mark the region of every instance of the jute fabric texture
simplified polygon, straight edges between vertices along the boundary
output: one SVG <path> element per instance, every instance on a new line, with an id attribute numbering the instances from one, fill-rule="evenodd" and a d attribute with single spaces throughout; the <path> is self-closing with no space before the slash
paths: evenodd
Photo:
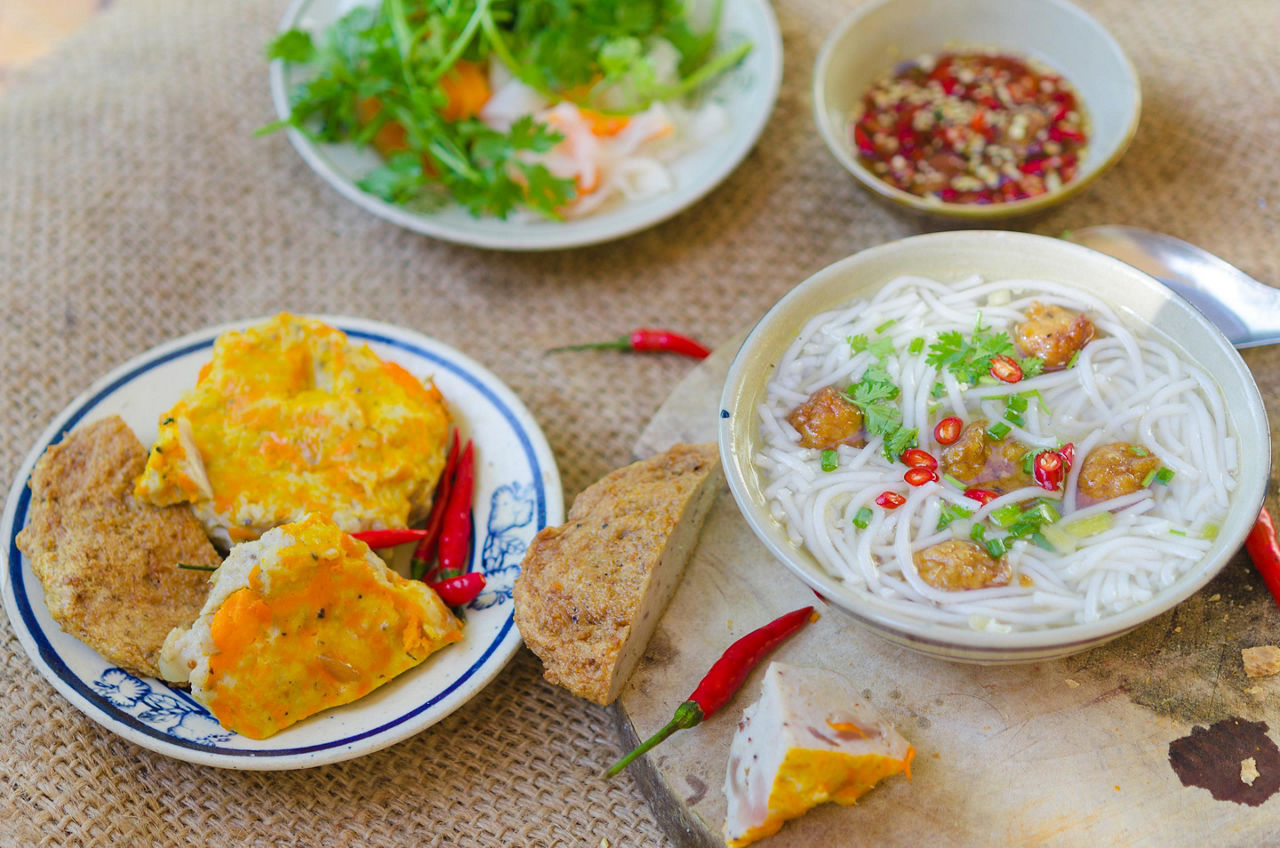
<path id="1" fill-rule="evenodd" d="M 0 102 L 0 465 L 8 484 L 40 430 L 99 374 L 163 340 L 213 324 L 288 310 L 362 316 L 401 324 L 457 346 L 497 373 L 527 404 L 551 440 L 568 497 L 626 461 L 645 422 L 691 364 L 678 357 L 540 353 L 555 345 L 615 336 L 642 324 L 672 326 L 718 346 L 745 328 L 798 280 L 859 249 L 940 225 L 888 209 L 857 189 L 821 145 L 810 121 L 810 69 L 822 37 L 854 3 L 796 0 L 775 3 L 784 34 L 786 73 L 780 99 L 762 139 L 743 165 L 707 199 L 665 224 L 614 244 L 547 254 L 507 254 L 453 246 L 398 229 L 347 203 L 309 171 L 282 136 L 254 140 L 253 130 L 272 119 L 263 49 L 284 9 L 283 0 L 120 0 L 52 56 L 12 83 Z M 0 845 L 395 846 L 670 845 L 631 778 L 600 779 L 619 752 L 609 714 L 542 682 L 538 661 L 525 651 L 474 700 L 435 727 L 387 750 L 346 763 L 290 773 L 238 773 L 176 762 L 117 738 L 77 712 L 36 673 L 6 621 L 0 628 Z M 1098 184 L 1068 206 L 1015 226 L 1048 235 L 1095 223 L 1127 223 L 1167 231 L 1215 251 L 1261 279 L 1280 284 L 1280 97 L 1280 6 L 1273 0 L 1083 0 L 1125 47 L 1140 73 L 1146 100 L 1141 128 L 1127 156 Z M 1247 355 L 1277 420 L 1275 355 L 1263 349 Z"/>

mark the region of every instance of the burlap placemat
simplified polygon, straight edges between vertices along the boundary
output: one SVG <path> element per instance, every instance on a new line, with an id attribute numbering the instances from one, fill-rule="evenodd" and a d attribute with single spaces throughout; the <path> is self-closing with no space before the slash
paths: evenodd
<path id="1" fill-rule="evenodd" d="M 811 130 L 808 76 L 821 37 L 853 3 L 792 0 L 776 5 L 786 44 L 786 77 L 777 109 L 759 145 L 739 170 L 704 201 L 661 227 L 616 243 L 564 253 L 513 255 L 456 247 L 403 231 L 357 209 L 321 183 L 280 136 L 254 141 L 252 130 L 272 118 L 262 49 L 284 8 L 282 0 L 223 0 L 211 3 L 120 0 L 81 34 L 17 81 L 0 101 L 0 466 L 7 483 L 41 428 L 94 377 L 162 340 L 214 323 L 290 310 L 349 314 L 394 321 L 458 346 L 492 369 L 519 394 L 548 433 L 569 496 L 629 458 L 632 442 L 689 362 L 671 357 L 539 354 L 551 345 L 619 334 L 634 325 L 667 324 L 719 345 L 755 319 L 795 281 L 854 250 L 937 225 L 885 209 L 854 188 Z M 407 742 L 355 761 L 293 773 L 237 773 L 175 762 L 107 734 L 64 701 L 34 670 L 5 622 L 0 702 L 0 845 L 601 845 L 669 845 L 628 775 L 607 783 L 598 776 L 618 753 L 608 714 L 545 684 L 536 660 L 524 651 L 496 681 L 452 717 Z M 1165 230 L 1213 249 L 1262 279 L 1280 282 L 1277 224 L 1280 138 L 1280 9 L 1273 0 L 1090 1 L 1085 3 L 1123 43 L 1141 74 L 1147 98 L 1142 127 L 1126 159 L 1082 198 L 1022 227 L 1049 234 L 1092 223 L 1127 223 Z M 1249 361 L 1274 398 L 1272 355 L 1258 351 Z"/>

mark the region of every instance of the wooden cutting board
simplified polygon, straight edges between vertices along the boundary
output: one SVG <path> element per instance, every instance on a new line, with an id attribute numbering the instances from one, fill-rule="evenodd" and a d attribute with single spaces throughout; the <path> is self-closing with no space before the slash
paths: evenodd
<path id="1" fill-rule="evenodd" d="M 1205 590 L 1171 611 L 1107 646 L 1060 661 L 1008 667 L 983 667 L 931 659 L 889 644 L 822 602 L 758 543 L 726 490 L 715 503 L 677 594 L 614 710 L 624 750 L 661 727 L 727 645 L 739 636 L 789 610 L 815 602 L 822 615 L 773 655 L 789 663 L 825 667 L 846 676 L 917 749 L 913 780 L 891 777 L 848 809 L 829 803 L 790 823 L 761 846 L 976 846 L 1009 845 L 1115 846 L 1160 845 L 1269 846 L 1280 840 L 1280 748 L 1280 677 L 1251 680 L 1243 672 L 1240 648 L 1280 642 L 1280 612 L 1242 553 Z M 728 706 L 696 729 L 681 731 L 631 767 L 668 834 L 680 846 L 721 846 L 727 749 L 743 709 L 758 697 L 763 665 Z M 678 386 L 637 443 L 636 456 L 649 456 L 679 441 L 714 441 L 720 392 L 735 344 L 709 358 Z M 1252 756 L 1260 774 L 1250 785 L 1241 780 L 1241 762 Z"/>

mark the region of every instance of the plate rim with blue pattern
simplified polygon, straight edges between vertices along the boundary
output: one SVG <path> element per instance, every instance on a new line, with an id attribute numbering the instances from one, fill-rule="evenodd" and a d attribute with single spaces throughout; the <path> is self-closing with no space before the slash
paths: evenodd
<path id="1" fill-rule="evenodd" d="M 410 329 L 357 317 L 315 316 L 421 377 L 432 377 L 443 393 L 462 435 L 475 440 L 477 457 L 471 565 L 486 574 L 487 588 L 466 610 L 464 638 L 360 700 L 313 716 L 265 740 L 252 740 L 225 730 L 183 689 L 115 667 L 62 629 L 47 615 L 42 588 L 15 542 L 30 515 L 30 473 L 43 452 L 75 427 L 111 414 L 121 414 L 146 445 L 154 437 L 157 419 L 193 381 L 218 335 L 264 322 L 264 317 L 202 329 L 152 348 L 110 371 L 73 400 L 41 434 L 18 470 L 0 519 L 0 583 L 5 611 L 23 647 L 38 671 L 76 708 L 108 730 L 143 747 L 180 760 L 232 769 L 279 770 L 311 767 L 363 756 L 401 741 L 442 720 L 491 682 L 522 643 L 514 622 L 512 586 L 525 550 L 537 530 L 563 522 L 563 495 L 554 457 L 541 429 L 518 397 L 493 373 L 453 347 Z"/>

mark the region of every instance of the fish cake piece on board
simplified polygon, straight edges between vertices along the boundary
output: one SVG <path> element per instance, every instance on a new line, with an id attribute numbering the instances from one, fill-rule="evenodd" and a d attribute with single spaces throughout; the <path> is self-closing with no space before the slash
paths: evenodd
<path id="1" fill-rule="evenodd" d="M 17 543 L 42 585 L 48 611 L 63 629 L 115 664 L 135 673 L 159 677 L 158 654 L 167 634 L 175 627 L 189 625 L 196 617 L 209 591 L 208 573 L 177 568 L 179 562 L 217 567 L 222 561 L 187 504 L 157 508 L 133 497 L 134 482 L 145 466 L 146 449 L 122 419 L 113 416 L 83 426 L 48 448 L 36 465 L 31 476 L 32 505 L 29 525 L 17 535 Z"/>
<path id="2" fill-rule="evenodd" d="M 564 525 L 539 531 L 527 552 L 514 588 L 515 621 L 524 641 L 543 661 L 545 678 L 575 694 L 602 704 L 613 702 L 638 661 L 681 576 L 703 521 L 723 482 L 717 446 L 711 443 L 699 445 L 678 444 L 664 453 L 614 471 L 582 492 L 575 500 Z"/>

